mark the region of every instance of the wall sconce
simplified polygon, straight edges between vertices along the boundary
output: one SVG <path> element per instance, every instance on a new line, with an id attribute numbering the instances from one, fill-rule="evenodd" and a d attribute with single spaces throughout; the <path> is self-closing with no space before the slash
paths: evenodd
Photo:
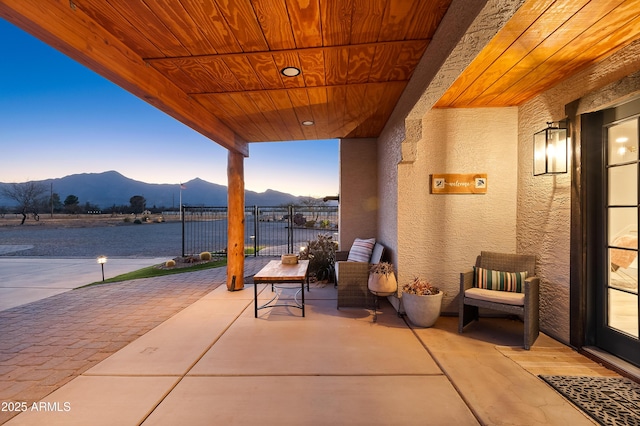
<path id="1" fill-rule="evenodd" d="M 107 261 L 107 257 L 103 255 L 97 258 L 97 263 L 101 265 L 102 273 L 102 279 L 103 283 L 105 281 L 104 270 L 104 265 Z"/>
<path id="2" fill-rule="evenodd" d="M 553 127 L 553 122 L 547 122 L 548 128 L 534 134 L 534 165 L 533 163 L 534 176 L 549 174 L 554 174 L 567 173 L 567 151 L 568 147 L 567 138 L 567 128 Z"/>

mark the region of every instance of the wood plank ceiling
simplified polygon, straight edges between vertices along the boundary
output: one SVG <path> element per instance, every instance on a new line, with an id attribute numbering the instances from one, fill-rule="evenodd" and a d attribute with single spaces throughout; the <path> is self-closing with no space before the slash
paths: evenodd
<path id="1" fill-rule="evenodd" d="M 71 0 L 71 10 L 110 33 L 147 64 L 210 112 L 247 142 L 378 136 L 452 0 L 417 1 L 413 0 L 165 0 Z M 280 72 L 291 65 L 301 71 L 297 77 L 287 77 Z M 59 28 L 63 32 L 74 28 Z M 41 3 L 55 0 L 37 0 Z"/>
<path id="2" fill-rule="evenodd" d="M 606 58 L 618 50 L 640 38 L 640 0 L 528 0 L 516 13 L 459 77 L 434 107 L 471 107 L 516 106 L 521 104 L 589 66 Z"/>
<path id="3" fill-rule="evenodd" d="M 453 0 L 23 0 L 0 0 L 0 15 L 231 150 L 247 154 L 246 142 L 363 137 L 378 137 Z M 639 38 L 640 33 L 639 0 L 528 0 L 436 104 L 436 108 L 519 105 L 548 88 Z M 290 65 L 302 71 L 295 77 L 284 76 L 280 71 Z"/>

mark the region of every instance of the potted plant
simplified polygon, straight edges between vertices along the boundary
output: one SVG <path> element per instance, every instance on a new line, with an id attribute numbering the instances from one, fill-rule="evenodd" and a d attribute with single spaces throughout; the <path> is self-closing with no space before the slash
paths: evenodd
<path id="1" fill-rule="evenodd" d="M 368 288 L 373 294 L 384 296 L 394 294 L 397 290 L 397 282 L 395 277 L 393 265 L 388 262 L 381 262 L 376 264 L 372 264 L 369 269 Z"/>
<path id="2" fill-rule="evenodd" d="M 434 325 L 441 312 L 442 298 L 444 293 L 434 286 L 427 280 L 422 278 L 416 277 L 413 281 L 403 286 L 402 291 L 402 301 L 405 312 L 412 323 L 417 326 L 422 327 L 430 327 Z"/>
<path id="3" fill-rule="evenodd" d="M 332 240 L 332 236 L 328 234 L 318 234 L 317 239 L 313 241 L 309 241 L 307 246 L 300 251 L 299 259 L 309 259 L 309 265 L 308 270 L 310 275 L 315 277 L 317 281 L 335 281 L 335 259 L 336 243 Z"/>

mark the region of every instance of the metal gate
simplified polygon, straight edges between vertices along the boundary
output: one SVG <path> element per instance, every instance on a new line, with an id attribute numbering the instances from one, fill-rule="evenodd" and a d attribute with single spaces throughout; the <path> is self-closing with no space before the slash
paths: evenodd
<path id="1" fill-rule="evenodd" d="M 253 206 L 245 209 L 245 255 L 262 256 L 278 256 L 288 253 L 297 253 L 319 234 L 329 234 L 337 241 L 338 225 L 338 206 L 281 206 L 277 207 L 261 206 Z M 182 256 L 193 255 L 206 251 L 220 257 L 225 257 L 227 252 L 227 207 L 204 207 L 182 206 Z"/>

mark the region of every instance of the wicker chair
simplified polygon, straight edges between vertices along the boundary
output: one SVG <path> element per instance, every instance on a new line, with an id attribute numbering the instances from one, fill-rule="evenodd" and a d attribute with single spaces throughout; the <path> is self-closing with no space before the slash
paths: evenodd
<path id="1" fill-rule="evenodd" d="M 368 289 L 368 282 L 370 263 L 380 263 L 385 249 L 380 243 L 376 243 L 369 262 L 357 262 L 347 261 L 348 255 L 348 251 L 341 251 L 336 253 L 336 277 L 338 297 L 337 303 L 337 307 L 373 307 L 375 303 L 375 296 Z"/>
<path id="2" fill-rule="evenodd" d="M 539 335 L 539 279 L 534 276 L 535 270 L 536 257 L 531 255 L 525 255 L 507 254 L 483 251 L 476 261 L 476 267 L 507 272 L 520 272 L 527 271 L 528 276 L 524 282 L 524 299 L 517 302 L 513 300 L 508 301 L 501 299 L 502 295 L 507 299 L 517 294 L 504 291 L 492 290 L 482 290 L 487 297 L 469 292 L 474 286 L 474 271 L 460 273 L 459 334 L 463 331 L 464 327 L 472 321 L 479 320 L 478 309 L 485 308 L 522 316 L 524 323 L 524 348 L 529 350 Z"/>

